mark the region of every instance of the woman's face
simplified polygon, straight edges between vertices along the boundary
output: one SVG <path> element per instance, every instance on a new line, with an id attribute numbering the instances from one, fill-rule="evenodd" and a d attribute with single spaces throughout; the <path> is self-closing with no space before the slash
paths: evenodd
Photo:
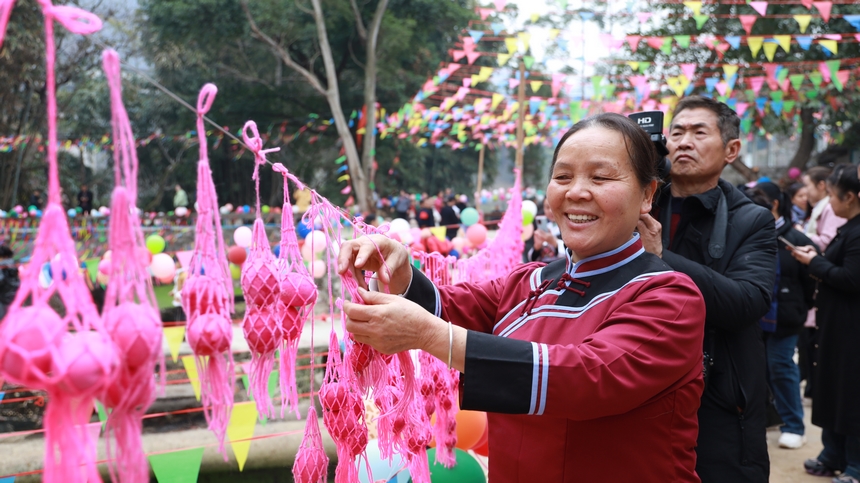
<path id="1" fill-rule="evenodd" d="M 823 181 L 816 184 L 808 175 L 803 175 L 803 181 L 807 191 L 807 195 L 809 203 L 814 206 L 814 205 L 827 196 L 826 184 Z"/>
<path id="2" fill-rule="evenodd" d="M 835 215 L 844 218 L 851 218 L 853 214 L 854 208 L 860 201 L 854 196 L 850 194 L 841 195 L 838 190 L 831 184 L 827 182 L 827 189 L 830 196 L 830 204 Z"/>
<path id="3" fill-rule="evenodd" d="M 793 205 L 794 205 L 801 209 L 806 210 L 808 201 L 807 188 L 804 186 L 799 189 L 791 199 Z"/>
<path id="4" fill-rule="evenodd" d="M 644 187 L 639 184 L 628 155 L 623 134 L 598 126 L 594 126 L 580 131 L 569 137 L 559 151 L 547 190 L 547 199 L 553 218 L 559 226 L 564 243 L 573 253 L 574 262 L 618 247 L 629 240 L 635 229 L 640 215 L 650 212 L 656 181 Z"/>

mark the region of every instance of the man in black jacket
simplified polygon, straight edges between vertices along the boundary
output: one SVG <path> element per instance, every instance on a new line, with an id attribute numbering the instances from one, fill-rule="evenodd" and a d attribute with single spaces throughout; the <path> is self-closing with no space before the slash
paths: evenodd
<path id="1" fill-rule="evenodd" d="M 769 463 L 766 439 L 767 388 L 765 354 L 759 319 L 769 310 L 776 272 L 776 236 L 773 216 L 765 209 L 752 203 L 745 195 L 720 177 L 724 167 L 737 159 L 740 149 L 739 118 L 727 105 L 693 95 L 680 101 L 675 110 L 667 143 L 672 164 L 670 184 L 662 192 L 651 215 L 643 215 L 638 226 L 645 249 L 659 256 L 674 269 L 690 276 L 704 296 L 707 311 L 704 343 L 706 384 L 699 411 L 699 429 L 696 470 L 703 482 L 766 483 L 769 477 Z"/>

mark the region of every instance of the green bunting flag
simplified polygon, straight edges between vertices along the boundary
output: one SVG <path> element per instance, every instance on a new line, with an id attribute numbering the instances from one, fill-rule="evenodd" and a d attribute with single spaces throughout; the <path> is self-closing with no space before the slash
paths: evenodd
<path id="1" fill-rule="evenodd" d="M 274 397 L 277 393 L 279 385 L 279 370 L 275 369 L 269 375 L 268 384 L 268 388 L 267 388 L 270 399 Z M 241 377 L 246 390 L 250 388 L 249 376 L 244 373 Z M 264 425 L 267 423 L 267 419 L 265 415 L 260 414 L 259 416 L 261 424 Z M 249 392 L 249 397 L 251 401 L 254 401 L 254 397 Z"/>
<path id="2" fill-rule="evenodd" d="M 694 18 L 696 22 L 697 29 L 700 30 L 702 29 L 705 23 L 709 19 L 709 15 L 694 15 Z"/>
<path id="3" fill-rule="evenodd" d="M 531 56 L 524 56 L 523 59 L 524 64 L 527 70 L 531 69 L 535 59 Z"/>
<path id="4" fill-rule="evenodd" d="M 148 457 L 149 461 L 158 483 L 197 483 L 199 471 L 204 449 L 204 447 L 191 449 L 159 454 L 155 454 Z"/>
<path id="5" fill-rule="evenodd" d="M 804 80 L 805 76 L 804 74 L 793 74 L 788 77 L 793 88 L 797 91 L 799 91 L 802 84 Z"/>
<path id="6" fill-rule="evenodd" d="M 682 48 L 689 48 L 691 37 L 690 35 L 677 35 L 673 37 L 681 49 Z"/>

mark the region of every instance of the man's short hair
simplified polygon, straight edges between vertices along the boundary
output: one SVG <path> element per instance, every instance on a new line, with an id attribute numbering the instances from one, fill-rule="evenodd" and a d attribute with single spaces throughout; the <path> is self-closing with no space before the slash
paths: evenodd
<path id="1" fill-rule="evenodd" d="M 740 120 L 736 112 L 727 105 L 714 99 L 700 96 L 689 96 L 680 100 L 676 106 L 673 115 L 673 119 L 679 115 L 683 110 L 703 108 L 712 111 L 717 117 L 717 126 L 720 131 L 722 140 L 725 146 L 731 140 L 739 139 Z"/>

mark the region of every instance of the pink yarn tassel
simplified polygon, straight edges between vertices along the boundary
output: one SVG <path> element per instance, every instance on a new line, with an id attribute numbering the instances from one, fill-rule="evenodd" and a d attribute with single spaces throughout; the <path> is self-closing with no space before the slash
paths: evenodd
<path id="1" fill-rule="evenodd" d="M 281 409 L 281 417 L 285 417 L 285 409 L 295 414 L 297 418 L 301 418 L 298 407 L 298 394 L 296 376 L 296 363 L 299 341 L 299 339 L 285 339 L 282 343 L 279 352 L 279 364 L 280 368 L 279 377 L 279 386 L 282 400 Z M 310 373 L 313 374 L 313 367 Z"/>
<path id="2" fill-rule="evenodd" d="M 315 408 L 312 404 L 308 411 L 305 432 L 292 469 L 292 473 L 296 483 L 326 483 L 328 479 L 328 469 L 329 459 L 324 449 L 319 425 L 318 416 Z"/>
<path id="3" fill-rule="evenodd" d="M 214 434 L 219 443 L 219 450 L 227 461 L 225 446 L 226 433 L 232 411 L 234 396 L 233 382 L 234 364 L 232 357 L 225 358 L 220 355 L 210 357 L 196 358 L 196 362 L 201 384 L 201 391 L 204 407 L 207 408 L 204 412 L 209 428 Z"/>
<path id="4" fill-rule="evenodd" d="M 44 466 L 43 480 L 54 482 L 102 482 L 95 463 L 96 443 L 87 427 L 93 410 L 93 397 L 74 397 L 59 391 L 50 401 L 46 408 L 43 425 L 46 429 L 46 450 Z"/>

